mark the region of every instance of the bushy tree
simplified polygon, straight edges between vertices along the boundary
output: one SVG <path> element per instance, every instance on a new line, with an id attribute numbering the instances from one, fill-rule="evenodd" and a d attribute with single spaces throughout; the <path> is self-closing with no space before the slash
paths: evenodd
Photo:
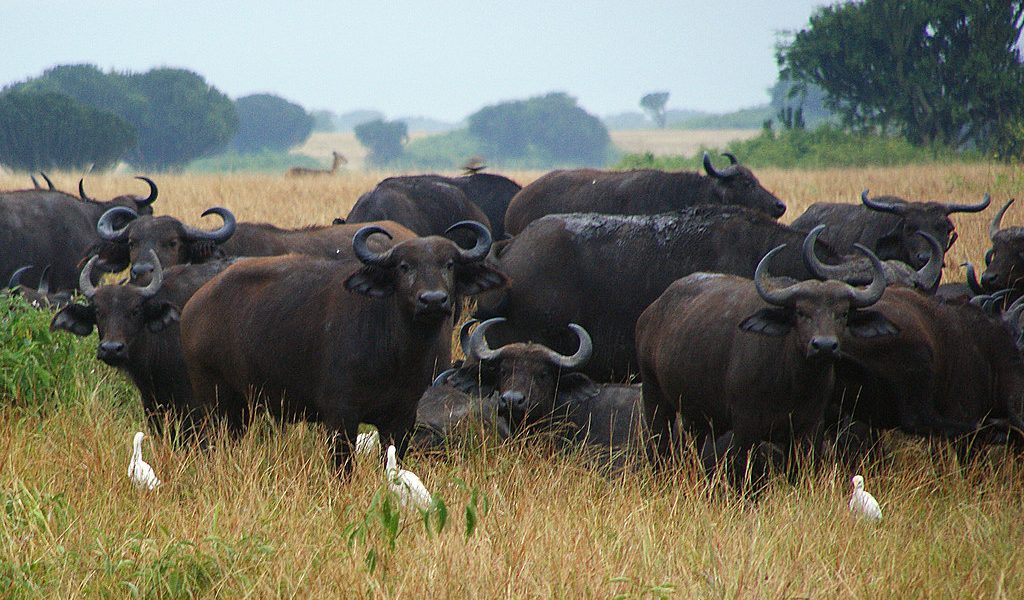
<path id="1" fill-rule="evenodd" d="M 403 144 L 408 138 L 408 127 L 403 121 L 385 121 L 381 119 L 365 122 L 354 127 L 354 132 L 359 142 L 370 151 L 368 158 L 370 163 L 377 166 L 383 166 L 401 157 L 403 150 Z"/>
<path id="2" fill-rule="evenodd" d="M 310 114 L 313 119 L 313 132 L 333 132 L 337 129 L 335 123 L 336 116 L 331 110 L 313 110 Z"/>
<path id="3" fill-rule="evenodd" d="M 314 119 L 303 107 L 272 94 L 256 94 L 243 97 L 235 101 L 235 106 L 238 116 L 238 131 L 231 143 L 232 148 L 241 153 L 255 153 L 264 149 L 279 150 L 283 151 L 306 140 L 313 129 Z"/>
<path id="4" fill-rule="evenodd" d="M 778 58 L 785 77 L 821 86 L 827 93 L 829 107 L 839 112 L 846 125 L 861 129 L 898 130 L 915 144 L 975 145 L 989 151 L 1024 114 L 1024 69 L 1018 44 L 1024 24 L 1024 0 L 913 1 L 867 0 L 821 7 L 812 15 L 808 26 L 779 48 Z"/>
<path id="5" fill-rule="evenodd" d="M 564 93 L 551 93 L 546 95 L 521 101 L 507 102 L 483 108 L 468 118 L 470 133 L 482 142 L 485 155 L 500 160 L 539 159 L 552 164 L 603 165 L 611 141 L 607 130 L 601 121 L 578 106 L 574 98 Z"/>
<path id="6" fill-rule="evenodd" d="M 90 107 L 65 95 L 53 92 L 11 90 L 0 96 L 0 163 L 11 168 L 31 171 L 49 169 L 83 170 L 91 165 L 99 169 L 111 168 L 136 143 L 135 131 L 128 123 L 113 114 Z"/>
<path id="7" fill-rule="evenodd" d="M 640 105 L 649 115 L 659 128 L 665 128 L 666 124 L 666 106 L 670 93 L 668 92 L 652 92 L 643 96 L 640 101 Z"/>

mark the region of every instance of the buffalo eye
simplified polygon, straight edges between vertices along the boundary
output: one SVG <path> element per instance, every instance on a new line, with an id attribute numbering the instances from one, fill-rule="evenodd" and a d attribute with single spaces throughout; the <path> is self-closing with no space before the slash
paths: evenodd
<path id="1" fill-rule="evenodd" d="M 445 268 L 449 271 L 453 269 L 455 265 L 455 261 L 454 260 L 450 260 L 446 263 Z"/>
<path id="2" fill-rule="evenodd" d="M 164 242 L 164 246 L 168 248 L 173 248 L 177 247 L 178 243 L 178 240 L 174 239 Z"/>
<path id="3" fill-rule="evenodd" d="M 408 263 L 403 261 L 399 263 L 398 268 L 401 273 L 406 274 L 404 273 L 409 273 L 411 269 L 411 267 Z"/>

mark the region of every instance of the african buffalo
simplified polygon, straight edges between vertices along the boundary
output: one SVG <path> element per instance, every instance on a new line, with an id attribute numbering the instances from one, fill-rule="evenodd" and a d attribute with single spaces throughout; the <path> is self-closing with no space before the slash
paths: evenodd
<path id="1" fill-rule="evenodd" d="M 124 371 L 139 390 L 145 412 L 152 428 L 159 433 L 165 417 L 190 419 L 191 389 L 181 349 L 178 320 L 180 310 L 202 285 L 230 265 L 232 261 L 214 261 L 199 265 L 178 265 L 164 271 L 151 249 L 149 260 L 155 266 L 150 282 L 144 287 L 129 285 L 105 285 L 95 288 L 90 281 L 90 273 L 99 257 L 90 258 L 80 276 L 80 287 L 88 304 L 70 304 L 54 316 L 51 323 L 51 330 L 65 330 L 80 336 L 88 336 L 95 326 L 99 333 L 97 358 L 107 364 Z"/>
<path id="2" fill-rule="evenodd" d="M 32 288 L 21 283 L 21 277 L 35 267 L 30 265 L 19 268 L 12 274 L 8 286 L 9 293 L 19 295 L 36 308 L 45 308 L 58 309 L 70 303 L 73 290 L 62 290 L 51 292 L 50 287 L 49 266 L 44 267 L 39 277 L 38 287 Z"/>
<path id="3" fill-rule="evenodd" d="M 96 230 L 96 224 L 104 212 L 114 206 L 129 206 L 140 212 L 152 213 L 151 203 L 157 199 L 157 186 L 146 177 L 137 177 L 149 184 L 151 192 L 149 197 L 119 196 L 107 202 L 96 201 L 85 197 L 81 200 L 63 192 L 44 190 L 26 190 L 0 193 L 0 281 L 8 281 L 15 270 L 25 265 L 51 265 L 51 287 L 59 290 L 72 289 L 77 285 L 80 261 L 90 254 L 103 251 Z M 30 274 L 22 280 L 25 285 L 36 288 L 39 284 L 38 275 Z"/>
<path id="4" fill-rule="evenodd" d="M 945 253 L 953 245 L 957 236 L 954 225 L 948 216 L 955 212 L 979 212 L 989 206 L 990 198 L 987 193 L 979 204 L 954 204 L 934 202 L 910 202 L 894 196 L 884 196 L 872 200 L 865 189 L 861 195 L 862 205 L 839 203 L 814 203 L 792 223 L 792 227 L 805 231 L 822 224 L 829 227 L 822 239 L 838 252 L 844 254 L 852 252 L 854 243 L 859 243 L 871 249 L 881 260 L 897 260 L 919 269 L 928 262 L 931 252 L 924 239 L 915 234 L 924 231 L 939 241 Z"/>
<path id="5" fill-rule="evenodd" d="M 508 322 L 492 329 L 491 342 L 502 345 L 519 340 L 532 340 L 564 354 L 572 352 L 578 342 L 566 325 L 572 321 L 584 327 L 594 339 L 594 356 L 581 371 L 598 382 L 620 382 L 637 371 L 633 341 L 635 324 L 641 312 L 676 279 L 697 271 L 728 273 L 751 277 L 761 257 L 777 245 L 786 244 L 788 248 L 776 257 L 776 272 L 799 280 L 814 276 L 806 269 L 800 248 L 806 234 L 779 223 L 760 212 L 742 208 L 703 205 L 657 215 L 631 215 L 571 214 L 546 216 L 534 222 L 496 251 L 492 264 L 510 277 L 510 288 L 482 295 L 478 300 L 476 318 L 506 317 Z M 840 258 L 820 243 L 817 248 L 822 260 L 834 262 Z"/>
<path id="6" fill-rule="evenodd" d="M 251 259 L 230 267 L 203 287 L 185 307 L 181 317 L 182 340 L 197 405 L 226 419 L 230 429 L 237 435 L 245 431 L 254 403 L 261 403 L 277 418 L 304 419 L 323 423 L 332 436 L 332 451 L 336 466 L 347 473 L 351 468 L 350 453 L 361 421 L 377 426 L 383 447 L 393 442 L 403 455 L 415 422 L 417 402 L 438 368 L 450 363 L 451 314 L 462 295 L 472 295 L 505 284 L 505 276 L 483 263 L 492 243 L 487 227 L 474 221 L 454 224 L 449 231 L 468 230 L 476 235 L 476 243 L 468 251 L 438 235 L 401 241 L 382 253 L 369 249 L 367 239 L 375 233 L 390 234 L 380 226 L 364 226 L 353 237 L 352 246 L 356 259 L 333 260 L 303 255 Z"/>
<path id="7" fill-rule="evenodd" d="M 459 188 L 471 202 L 481 209 L 488 219 L 494 239 L 500 240 L 505 238 L 504 222 L 506 211 L 512 198 L 522 189 L 520 185 L 510 179 L 500 175 L 474 172 L 458 177 L 447 177 L 435 175 L 409 176 L 429 178 L 447 183 Z"/>
<path id="8" fill-rule="evenodd" d="M 437 178 L 418 176 L 384 178 L 372 191 L 362 194 L 345 220 L 349 224 L 364 224 L 374 221 L 390 220 L 399 223 L 421 236 L 441 235 L 456 222 L 468 220 L 482 223 L 490 229 L 491 224 L 482 210 L 470 200 L 464 192 L 457 186 Z M 457 237 L 456 242 L 472 244 L 471 238 L 461 239 Z"/>
<path id="9" fill-rule="evenodd" d="M 805 439 L 820 431 L 835 381 L 834 365 L 842 350 L 840 341 L 847 332 L 863 337 L 892 336 L 898 331 L 878 313 L 866 309 L 878 301 L 886 288 L 882 263 L 861 245 L 856 247 L 873 262 L 873 280 L 865 290 L 837 281 L 769 282 L 765 272 L 772 258 L 784 249 L 780 246 L 767 253 L 757 266 L 753 280 L 730 275 L 694 273 L 675 282 L 641 314 L 636 326 L 637 350 L 643 381 L 644 412 L 657 446 L 652 458 L 669 456 L 676 434 L 676 415 L 681 416 L 683 428 L 698 439 L 732 430 L 727 450 L 733 451 L 734 475 L 741 478 L 748 450 L 761 441 L 789 447 L 792 442 Z"/>
<path id="10" fill-rule="evenodd" d="M 633 215 L 656 214 L 698 205 L 738 205 L 763 212 L 776 219 L 786 211 L 785 204 L 759 184 L 750 170 L 736 163 L 735 157 L 728 155 L 733 164 L 720 171 L 716 170 L 705 152 L 704 163 L 707 176 L 692 172 L 669 172 L 654 170 L 638 170 L 622 172 L 610 172 L 591 169 L 559 170 L 548 173 L 526 186 L 512 200 L 505 215 L 505 231 L 516 236 L 532 222 L 546 215 L 562 213 L 596 213 Z"/>
<path id="11" fill-rule="evenodd" d="M 1013 290 L 1010 300 L 1014 300 L 1024 294 L 1024 227 L 1014 226 L 1001 229 L 1001 221 L 1006 212 L 1016 199 L 1009 199 L 994 217 L 989 226 L 989 236 L 993 247 L 985 254 L 986 269 L 981 278 L 981 286 L 987 293 L 1009 288 Z"/>

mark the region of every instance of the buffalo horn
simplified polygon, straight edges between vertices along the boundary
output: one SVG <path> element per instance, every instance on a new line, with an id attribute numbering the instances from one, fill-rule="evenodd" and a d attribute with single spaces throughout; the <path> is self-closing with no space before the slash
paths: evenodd
<path id="1" fill-rule="evenodd" d="M 9 280 L 8 286 L 9 290 L 14 290 L 18 288 L 21 284 L 20 280 L 23 274 L 35 267 L 32 265 L 27 265 L 19 268 L 13 272 Z"/>
<path id="2" fill-rule="evenodd" d="M 460 347 L 462 350 L 464 355 L 469 356 L 469 349 L 470 330 L 474 324 L 480 323 L 477 319 L 471 318 L 463 324 L 460 329 L 459 338 Z"/>
<path id="3" fill-rule="evenodd" d="M 722 155 L 730 160 L 731 165 L 735 165 L 738 164 L 738 161 L 734 154 L 727 152 L 723 152 Z"/>
<path id="4" fill-rule="evenodd" d="M 729 177 L 736 174 L 736 169 L 734 165 L 732 165 L 721 171 L 716 170 L 712 164 L 710 157 L 706 151 L 703 156 L 703 165 L 707 174 L 708 175 L 720 179 Z"/>
<path id="5" fill-rule="evenodd" d="M 146 182 L 150 188 L 150 192 L 149 196 L 143 199 L 136 199 L 135 202 L 140 207 L 150 206 L 157 198 L 158 194 L 158 190 L 156 184 L 150 178 L 143 176 L 135 176 L 136 179 Z"/>
<path id="6" fill-rule="evenodd" d="M 754 277 L 755 288 L 762 299 L 771 304 L 784 307 L 789 306 L 794 297 L 796 291 L 793 287 L 775 290 L 769 288 L 764 278 L 766 277 L 767 266 L 773 256 L 785 248 L 787 244 L 782 244 L 768 252 L 761 260 L 755 270 Z"/>
<path id="7" fill-rule="evenodd" d="M 391 234 L 381 227 L 377 226 L 366 226 L 359 229 L 354 235 L 352 244 L 354 253 L 359 260 L 365 264 L 371 266 L 381 266 L 386 264 L 390 259 L 393 249 L 380 253 L 374 252 L 367 247 L 367 239 L 372 235 L 376 233 L 380 233 L 393 240 Z"/>
<path id="8" fill-rule="evenodd" d="M 223 224 L 219 229 L 212 231 L 206 231 L 185 226 L 185 233 L 190 241 L 210 241 L 216 244 L 221 244 L 227 241 L 234 234 L 236 227 L 236 218 L 230 210 L 222 207 L 212 207 L 203 212 L 201 216 L 206 216 L 210 214 L 216 214 L 222 218 Z"/>
<path id="9" fill-rule="evenodd" d="M 30 178 L 33 184 L 34 188 L 34 189 L 38 190 L 42 189 L 37 180 L 36 179 L 34 174 L 30 174 Z"/>
<path id="10" fill-rule="evenodd" d="M 965 278 L 966 283 L 972 292 L 976 295 L 984 294 L 984 290 L 979 284 L 975 270 L 972 263 L 966 262 L 960 265 L 965 268 L 966 273 Z"/>
<path id="11" fill-rule="evenodd" d="M 576 333 L 579 341 L 579 347 L 575 354 L 571 356 L 566 356 L 549 349 L 546 354 L 549 362 L 563 369 L 576 369 L 580 367 L 588 361 L 592 354 L 593 348 L 592 339 L 586 330 L 581 326 L 571 322 L 568 327 Z"/>
<path id="12" fill-rule="evenodd" d="M 493 325 L 505 322 L 507 320 L 502 317 L 496 317 L 487 320 L 479 324 L 469 339 L 467 352 L 465 352 L 467 358 L 479 361 L 480 362 L 493 360 L 500 357 L 503 349 L 493 350 L 488 346 L 485 335 L 488 328 Z"/>
<path id="13" fill-rule="evenodd" d="M 991 201 L 990 195 L 987 192 L 980 203 L 976 204 L 944 204 L 944 209 L 947 214 L 955 212 L 979 212 L 988 207 Z"/>
<path id="14" fill-rule="evenodd" d="M 487 227 L 476 221 L 467 220 L 458 222 L 450 226 L 445 232 L 446 236 L 458 229 L 468 229 L 474 232 L 476 237 L 476 241 L 474 247 L 468 250 L 459 248 L 459 261 L 463 263 L 467 263 L 479 261 L 486 257 L 490 250 L 492 242 L 492 238 L 490 232 Z"/>
<path id="15" fill-rule="evenodd" d="M 1008 307 L 1006 309 L 1004 313 L 1006 321 L 1016 326 L 1020 318 L 1021 313 L 1024 312 L 1024 296 L 1022 296 L 1016 300 Z"/>
<path id="16" fill-rule="evenodd" d="M 802 248 L 802 255 L 804 264 L 808 271 L 815 277 L 822 280 L 832 279 L 839 280 L 845 280 L 849 275 L 849 269 L 843 266 L 829 265 L 820 262 L 815 252 L 815 245 L 820 234 L 826 227 L 823 223 L 812 229 L 806 236 Z"/>
<path id="17" fill-rule="evenodd" d="M 923 231 L 915 232 L 924 238 L 928 244 L 930 249 L 930 254 L 929 259 L 925 265 L 914 274 L 913 279 L 917 287 L 930 293 L 934 292 L 938 285 L 941 278 L 944 253 L 940 244 L 936 238 L 928 233 Z"/>
<path id="18" fill-rule="evenodd" d="M 137 212 L 128 207 L 118 206 L 107 210 L 100 218 L 97 223 L 97 231 L 101 238 L 108 241 L 115 242 L 126 242 L 128 238 L 128 224 L 117 230 L 113 229 L 113 220 L 118 217 L 125 216 L 130 221 L 139 217 Z"/>
<path id="19" fill-rule="evenodd" d="M 100 257 L 97 255 L 93 255 L 87 262 L 80 273 L 79 282 L 79 289 L 86 298 L 90 299 L 95 295 L 96 290 L 91 281 L 91 274 L 93 266 Z"/>
<path id="20" fill-rule="evenodd" d="M 91 200 L 86 194 L 84 188 L 84 177 L 80 178 L 79 185 L 78 185 L 80 197 L 82 200 L 91 201 Z"/>
<path id="21" fill-rule="evenodd" d="M 904 205 L 899 203 L 890 203 L 874 201 L 869 198 L 869 189 L 863 189 L 861 196 L 862 203 L 869 208 L 876 211 L 885 212 L 900 215 L 902 215 L 904 211 Z"/>
<path id="22" fill-rule="evenodd" d="M 446 381 L 448 377 L 456 371 L 456 368 L 450 368 L 446 370 L 441 372 L 432 382 L 431 387 L 437 387 L 441 385 Z"/>
<path id="23" fill-rule="evenodd" d="M 1000 228 L 1001 220 L 1008 209 L 1016 200 L 1011 198 L 1004 205 L 993 218 L 989 227 L 989 235 L 991 240 L 994 240 Z"/>
<path id="24" fill-rule="evenodd" d="M 885 290 L 887 284 L 882 263 L 878 257 L 866 247 L 860 244 L 854 244 L 854 248 L 866 256 L 872 264 L 873 276 L 872 280 L 868 287 L 862 290 L 850 286 L 850 304 L 851 308 L 862 308 L 873 305 L 881 298 Z"/>
<path id="25" fill-rule="evenodd" d="M 50 179 L 45 172 L 41 171 L 40 170 L 40 174 L 42 177 L 46 182 L 48 186 L 49 191 L 56 191 L 56 189 L 54 185 Z"/>
<path id="26" fill-rule="evenodd" d="M 44 268 L 40 276 L 39 283 L 37 290 L 39 294 L 45 295 L 49 294 L 50 284 L 50 275 L 51 265 L 47 264 Z"/>
<path id="27" fill-rule="evenodd" d="M 990 265 L 994 256 L 994 249 L 990 247 L 986 252 L 984 256 L 984 260 L 986 267 Z"/>
<path id="28" fill-rule="evenodd" d="M 151 248 L 147 249 L 147 259 L 154 267 L 149 284 L 140 289 L 140 294 L 145 298 L 151 298 L 159 292 L 162 284 L 162 267 L 154 249 Z"/>

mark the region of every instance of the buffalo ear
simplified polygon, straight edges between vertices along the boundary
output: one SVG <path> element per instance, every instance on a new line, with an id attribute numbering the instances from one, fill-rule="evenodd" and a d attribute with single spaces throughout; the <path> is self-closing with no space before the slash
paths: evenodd
<path id="1" fill-rule="evenodd" d="M 206 262 L 214 257 L 217 247 L 214 242 L 207 240 L 186 241 L 187 247 L 187 253 L 189 258 L 189 262 L 194 263 L 199 263 Z"/>
<path id="2" fill-rule="evenodd" d="M 68 331 L 79 336 L 86 336 L 90 334 L 95 324 L 95 309 L 91 306 L 86 306 L 78 304 L 69 304 L 55 315 L 51 322 L 50 331 L 63 330 Z"/>
<path id="3" fill-rule="evenodd" d="M 173 323 L 178 322 L 180 315 L 180 311 L 178 307 L 172 303 L 165 301 L 155 305 L 148 303 L 145 308 L 145 320 L 147 328 L 150 332 L 157 333 L 162 331 Z"/>
<path id="4" fill-rule="evenodd" d="M 472 296 L 488 290 L 504 287 L 508 284 L 508 276 L 483 263 L 471 263 L 456 268 L 455 285 L 457 293 L 462 296 Z"/>
<path id="5" fill-rule="evenodd" d="M 558 396 L 559 404 L 574 404 L 586 401 L 598 395 L 600 388 L 587 376 L 581 373 L 574 372 L 564 374 L 559 377 L 558 384 Z"/>
<path id="6" fill-rule="evenodd" d="M 392 276 L 391 269 L 381 268 L 367 265 L 356 271 L 345 280 L 344 285 L 347 290 L 376 299 L 388 297 L 395 292 L 395 284 Z"/>
<path id="7" fill-rule="evenodd" d="M 878 311 L 870 310 L 855 310 L 850 313 L 847 326 L 853 336 L 860 338 L 870 338 L 897 335 L 899 332 L 899 328 Z"/>
<path id="8" fill-rule="evenodd" d="M 447 383 L 464 393 L 473 396 L 486 397 L 492 394 L 495 390 L 497 378 L 497 369 L 495 365 L 479 362 L 472 362 L 457 369 L 448 377 Z"/>
<path id="9" fill-rule="evenodd" d="M 739 326 L 741 330 L 768 336 L 777 337 L 786 335 L 792 327 L 793 323 L 791 312 L 786 309 L 772 307 L 762 309 L 745 319 Z"/>

